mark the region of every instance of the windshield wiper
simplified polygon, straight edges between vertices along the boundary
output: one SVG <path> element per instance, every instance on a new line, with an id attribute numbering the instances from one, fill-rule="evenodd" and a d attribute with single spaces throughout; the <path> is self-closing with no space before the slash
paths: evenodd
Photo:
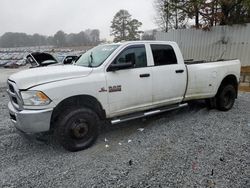
<path id="1" fill-rule="evenodd" d="M 91 60 L 87 63 L 89 63 L 89 67 L 92 67 L 93 59 L 93 53 L 91 52 L 90 56 Z"/>

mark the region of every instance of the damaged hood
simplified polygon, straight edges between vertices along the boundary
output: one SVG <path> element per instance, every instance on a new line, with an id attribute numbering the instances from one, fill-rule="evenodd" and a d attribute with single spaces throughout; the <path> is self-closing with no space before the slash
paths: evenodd
<path id="1" fill-rule="evenodd" d="M 10 76 L 9 79 L 10 80 L 14 81 L 17 85 L 19 89 L 26 89 L 39 85 L 47 83 L 52 82 L 80 77 L 83 77 L 88 75 L 92 72 L 92 68 L 73 65 L 68 65 L 64 66 L 53 66 L 37 68 L 21 71 Z"/>
<path id="2" fill-rule="evenodd" d="M 51 54 L 43 52 L 35 52 L 28 54 L 26 57 L 26 62 L 32 65 L 30 66 L 32 67 L 39 67 L 48 66 L 50 65 L 59 63 Z"/>

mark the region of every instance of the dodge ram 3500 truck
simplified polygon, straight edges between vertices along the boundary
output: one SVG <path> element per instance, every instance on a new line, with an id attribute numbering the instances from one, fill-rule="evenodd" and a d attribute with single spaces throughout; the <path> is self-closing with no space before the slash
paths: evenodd
<path id="1" fill-rule="evenodd" d="M 128 42 L 102 45 L 95 47 L 84 54 L 74 65 L 45 67 L 27 70 L 11 75 L 8 80 L 8 91 L 10 98 L 8 106 L 10 113 L 10 117 L 16 128 L 25 133 L 38 133 L 52 130 L 65 149 L 72 151 L 76 151 L 84 149 L 92 145 L 97 138 L 99 125 L 102 120 L 108 120 L 113 124 L 151 115 L 166 111 L 183 107 L 187 105 L 187 101 L 198 99 L 206 99 L 209 104 L 224 112 L 231 109 L 237 96 L 241 65 L 239 60 L 233 60 L 201 63 L 193 61 L 184 62 L 180 49 L 175 42 L 145 41 Z"/>

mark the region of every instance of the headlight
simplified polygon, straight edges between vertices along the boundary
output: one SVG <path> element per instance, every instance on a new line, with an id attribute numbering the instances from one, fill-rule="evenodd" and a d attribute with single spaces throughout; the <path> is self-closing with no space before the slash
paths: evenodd
<path id="1" fill-rule="evenodd" d="M 31 106 L 37 106 L 48 105 L 51 101 L 43 92 L 39 91 L 21 91 L 21 93 L 24 105 Z"/>

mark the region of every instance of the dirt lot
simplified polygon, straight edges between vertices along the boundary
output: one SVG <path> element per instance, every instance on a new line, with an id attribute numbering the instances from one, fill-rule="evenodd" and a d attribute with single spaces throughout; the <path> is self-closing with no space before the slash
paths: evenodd
<path id="1" fill-rule="evenodd" d="M 143 120 L 138 120 L 114 126 L 104 128 L 96 144 L 87 150 L 75 153 L 68 152 L 55 144 L 53 137 L 49 136 L 43 141 L 38 141 L 34 136 L 28 139 L 19 135 L 9 120 L 7 106 L 8 99 L 4 89 L 0 89 L 0 187 L 212 187 L 235 187 L 246 188 L 250 186 L 250 94 L 241 93 L 233 109 L 228 112 L 220 112 L 216 110 L 207 110 L 202 103 L 195 103 L 184 109 L 166 113 Z"/>

